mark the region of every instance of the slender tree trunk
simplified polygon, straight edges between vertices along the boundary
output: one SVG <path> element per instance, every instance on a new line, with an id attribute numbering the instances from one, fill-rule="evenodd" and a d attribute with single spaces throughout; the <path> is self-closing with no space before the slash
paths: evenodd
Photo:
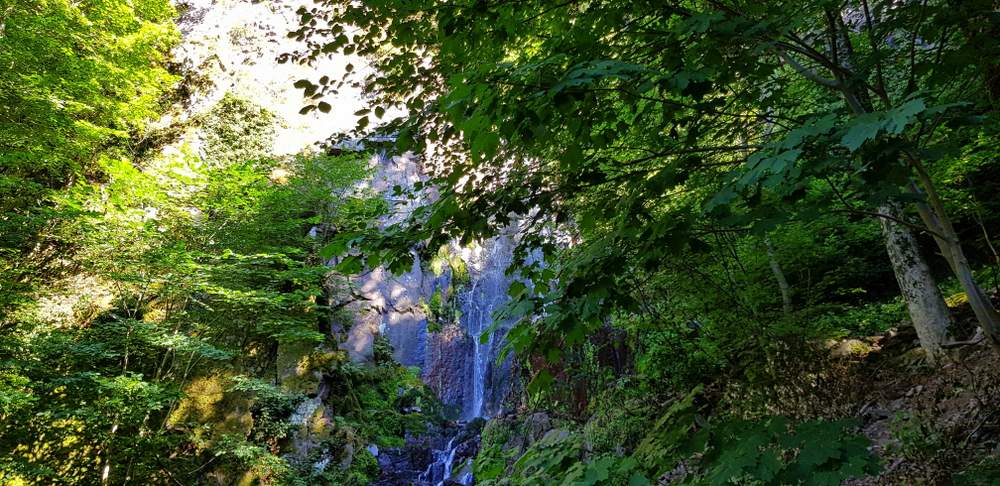
<path id="1" fill-rule="evenodd" d="M 928 197 L 928 203 L 920 208 L 921 219 L 934 236 L 944 256 L 964 289 L 980 324 L 994 349 L 1000 352 L 1000 315 L 974 280 L 970 266 L 961 246 L 960 241 L 945 212 L 932 180 L 919 158 L 912 152 L 904 151 L 903 154 L 916 173 Z M 917 249 L 916 243 L 908 229 L 884 218 L 881 222 L 896 275 L 919 333 L 921 328 L 916 315 L 940 314 L 939 306 L 947 314 L 941 295 Z M 779 55 L 783 61 L 807 79 L 841 94 L 849 109 L 859 117 L 874 110 L 868 91 L 849 82 L 854 76 L 853 47 L 852 42 L 843 25 L 837 25 L 836 19 L 842 18 L 839 12 L 828 11 L 829 65 L 837 66 L 831 72 L 835 79 L 827 79 L 798 62 L 788 51 L 780 51 Z M 877 92 L 886 109 L 892 108 L 892 103 L 882 84 L 882 90 Z M 888 215 L 897 216 L 902 214 L 897 204 L 887 204 L 880 209 L 893 211 Z M 911 280 L 924 272 L 928 280 L 924 284 Z M 865 10 L 870 39 L 872 28 L 865 3 Z M 926 307 L 910 298 L 925 299 Z M 937 335 L 933 328 L 925 328 L 923 332 Z M 922 344 L 934 344 L 920 336 Z M 873 41 L 872 47 L 877 52 L 878 44 Z M 928 347 L 929 355 L 934 354 Z M 914 189 L 919 190 L 915 183 Z"/>
<path id="2" fill-rule="evenodd" d="M 965 254 L 958 235 L 946 214 L 942 203 L 930 178 L 918 160 L 911 156 L 910 161 L 920 176 L 923 188 L 927 196 L 927 203 L 917 203 L 917 209 L 922 221 L 932 233 L 941 253 L 964 290 L 970 305 L 985 335 L 994 349 L 1000 352 L 1000 316 L 987 295 L 975 281 L 971 266 Z M 910 187 L 916 192 L 921 192 L 919 187 L 914 182 Z"/>
<path id="3" fill-rule="evenodd" d="M 922 347 L 927 353 L 928 361 L 933 365 L 946 355 L 943 346 L 948 339 L 948 331 L 951 321 L 949 311 L 926 262 L 920 253 L 916 240 L 908 228 L 887 218 L 880 218 L 880 222 L 885 239 L 887 251 L 902 294 L 907 304 L 909 314 L 918 336 Z M 897 220 L 902 220 L 902 211 L 897 203 L 886 203 L 879 208 L 879 212 Z"/>
<path id="4" fill-rule="evenodd" d="M 879 212 L 889 217 L 879 219 L 885 241 L 887 252 L 896 278 L 921 345 L 927 354 L 928 362 L 933 365 L 946 356 L 946 351 L 943 346 L 949 339 L 949 331 L 951 320 L 948 308 L 927 263 L 920 253 L 918 243 L 909 228 L 897 221 L 903 221 L 903 213 L 899 204 L 894 202 L 886 202 L 879 207 Z M 872 103 L 865 92 L 857 92 L 847 87 L 840 74 L 834 73 L 838 78 L 836 83 L 850 110 L 857 116 L 861 116 L 872 111 Z M 846 51 L 844 57 L 846 61 L 850 61 L 852 51 Z M 888 108 L 889 102 L 887 98 L 883 100 Z M 850 47 L 850 41 L 846 40 L 845 44 Z M 833 45 L 830 52 L 837 50 Z M 853 63 L 847 62 L 848 68 Z"/>
<path id="5" fill-rule="evenodd" d="M 775 277 L 781 294 L 783 306 L 783 311 L 786 315 L 792 313 L 792 300 L 790 287 L 780 264 L 776 257 L 776 254 L 769 236 L 765 235 L 764 241 L 771 269 Z"/>

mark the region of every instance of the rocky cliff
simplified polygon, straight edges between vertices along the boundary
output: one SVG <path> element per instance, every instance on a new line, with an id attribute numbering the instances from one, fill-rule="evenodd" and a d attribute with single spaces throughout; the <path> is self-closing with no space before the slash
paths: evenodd
<path id="1" fill-rule="evenodd" d="M 392 345 L 395 359 L 404 366 L 419 367 L 424 380 L 451 409 L 452 417 L 465 420 L 497 414 L 510 383 L 510 361 L 496 362 L 503 342 L 504 326 L 482 343 L 479 336 L 492 325 L 494 312 L 506 302 L 510 279 L 504 272 L 510 262 L 515 239 L 513 228 L 507 236 L 465 247 L 455 242 L 440 250 L 433 261 L 416 260 L 410 271 L 396 276 L 381 268 L 368 269 L 351 280 L 354 294 L 361 298 L 350 306 L 352 322 L 332 322 L 331 331 L 343 336 L 342 346 L 356 363 L 372 362 L 375 336 L 385 336 Z M 322 59 L 312 66 L 278 62 L 281 55 L 303 47 L 284 34 L 298 25 L 297 4 L 283 0 L 256 2 L 244 0 L 178 0 L 179 24 L 183 38 L 173 53 L 176 70 L 183 75 L 183 96 L 177 107 L 160 123 L 165 127 L 184 127 L 229 94 L 252 101 L 275 115 L 273 144 L 265 149 L 277 156 L 322 149 L 322 142 L 354 128 L 356 111 L 367 106 L 359 90 L 347 87 L 328 100 L 335 108 L 331 113 L 298 113 L 303 103 L 300 91 L 292 86 L 296 80 L 326 75 L 340 79 L 349 63 L 364 71 L 364 60 L 340 55 Z M 384 226 L 404 219 L 416 204 L 434 197 L 434 193 L 424 191 L 416 201 L 394 199 L 393 187 L 413 188 L 414 182 L 426 180 L 421 167 L 428 157 L 414 154 L 382 154 L 371 157 L 372 176 L 358 188 L 382 194 L 391 210 L 381 221 Z M 452 463 L 475 454 L 468 437 L 454 441 L 461 434 L 469 435 L 465 428 L 441 431 L 434 440 L 419 442 L 406 453 L 421 460 L 411 460 L 431 484 L 451 470 Z M 297 413 L 304 428 L 295 441 L 300 454 L 307 455 L 316 438 L 310 436 L 310 424 L 326 421 L 323 404 L 327 389 L 316 385 Z M 181 129 L 178 141 L 167 146 L 166 151 L 179 151 L 182 145 L 203 151 L 203 135 L 195 130 Z M 381 458 L 387 468 L 393 468 L 392 451 Z M 323 383 L 321 375 L 313 372 L 315 385 Z"/>

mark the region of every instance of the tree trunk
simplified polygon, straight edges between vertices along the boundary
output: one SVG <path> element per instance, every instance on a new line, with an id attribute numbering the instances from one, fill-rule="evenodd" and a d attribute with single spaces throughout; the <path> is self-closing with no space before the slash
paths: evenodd
<path id="1" fill-rule="evenodd" d="M 887 217 L 879 218 L 889 258 L 912 322 L 917 333 L 921 346 L 925 350 L 929 363 L 933 365 L 946 356 L 946 351 L 943 346 L 949 339 L 949 329 L 951 325 L 950 313 L 928 265 L 921 254 L 916 240 L 909 228 L 898 222 L 903 221 L 903 211 L 897 202 L 887 202 L 879 206 L 879 212 Z M 865 92 L 857 92 L 846 87 L 842 79 L 838 78 L 839 89 L 851 111 L 858 117 L 873 111 Z M 850 53 L 845 53 L 845 60 L 850 60 Z"/>
<path id="2" fill-rule="evenodd" d="M 934 364 L 946 355 L 943 346 L 948 339 L 948 330 L 951 322 L 948 309 L 926 262 L 920 253 L 916 240 L 908 228 L 888 218 L 880 218 L 880 222 L 885 239 L 887 251 L 903 297 L 906 302 L 910 317 L 919 338 L 922 348 L 926 351 L 929 363 Z M 900 221 L 903 213 L 897 203 L 885 203 L 879 208 L 879 212 Z"/>
<path id="3" fill-rule="evenodd" d="M 772 243 L 768 235 L 764 235 L 764 241 L 771 269 L 777 281 L 779 289 L 781 294 L 783 306 L 783 311 L 786 315 L 792 313 L 792 301 L 790 288 L 780 263 L 777 259 Z"/>
<path id="4" fill-rule="evenodd" d="M 917 174 L 928 196 L 928 204 L 920 208 L 921 219 L 934 236 L 941 250 L 962 286 L 985 334 L 994 348 L 1000 353 L 1000 315 L 985 294 L 974 281 L 971 269 L 962 249 L 959 238 L 946 214 L 931 177 L 915 154 L 904 149 L 903 153 Z M 916 316 L 930 310 L 939 314 L 940 310 L 927 308 L 909 298 L 911 293 L 914 298 L 939 301 L 946 317 L 947 309 L 924 261 L 920 256 L 913 236 L 908 229 L 885 218 L 880 218 L 895 272 L 919 334 L 921 327 Z M 839 69 L 830 70 L 835 79 L 827 79 L 796 61 L 794 57 L 786 51 L 778 52 L 783 61 L 807 79 L 821 86 L 838 92 L 844 99 L 849 109 L 858 117 L 874 111 L 868 91 L 849 82 L 855 65 L 852 58 L 855 51 L 849 38 L 844 38 L 843 46 L 839 45 L 837 28 L 832 21 L 839 16 L 828 13 L 831 62 L 836 62 Z M 898 219 L 902 212 L 897 204 L 886 204 L 879 209 L 893 211 L 885 213 Z M 886 109 L 892 108 L 892 104 L 884 89 L 880 95 Z M 927 283 L 921 284 L 911 280 L 921 273 L 926 274 Z M 906 265 L 911 256 L 915 259 L 911 265 Z M 927 347 L 922 334 L 921 341 Z M 929 306 L 939 307 L 935 302 Z M 936 298 L 931 296 L 931 287 Z"/>
<path id="5" fill-rule="evenodd" d="M 921 178 L 927 197 L 927 203 L 917 203 L 917 209 L 921 219 L 932 233 L 941 253 L 959 282 L 967 296 L 970 305 L 986 337 L 993 348 L 1000 353 L 1000 316 L 987 295 L 975 281 L 971 266 L 966 257 L 957 233 L 944 211 L 943 204 L 937 194 L 932 182 L 917 159 L 911 156 L 911 161 Z M 915 192 L 920 193 L 920 189 L 915 183 L 910 186 Z"/>

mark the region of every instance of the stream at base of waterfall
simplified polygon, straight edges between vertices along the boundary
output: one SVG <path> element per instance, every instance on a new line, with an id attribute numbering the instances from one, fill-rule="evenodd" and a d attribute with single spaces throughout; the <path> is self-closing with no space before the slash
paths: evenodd
<path id="1" fill-rule="evenodd" d="M 383 476 L 371 486 L 468 486 L 473 484 L 472 464 L 479 448 L 479 436 L 484 422 L 483 418 L 468 422 L 456 422 L 448 424 L 440 429 L 421 436 L 408 438 L 405 446 L 382 452 L 378 457 Z"/>

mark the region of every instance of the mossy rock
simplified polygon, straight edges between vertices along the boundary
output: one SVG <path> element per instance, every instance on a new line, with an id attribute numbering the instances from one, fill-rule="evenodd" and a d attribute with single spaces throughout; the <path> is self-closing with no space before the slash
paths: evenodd
<path id="1" fill-rule="evenodd" d="M 169 415 L 167 425 L 173 428 L 185 428 L 190 425 L 207 425 L 211 427 L 192 427 L 193 433 L 208 443 L 224 435 L 245 435 L 253 426 L 254 421 L 251 412 L 252 401 L 244 393 L 227 391 L 230 386 L 231 375 L 216 374 L 196 378 L 184 388 L 184 396 L 180 401 L 176 409 Z"/>
<path id="2" fill-rule="evenodd" d="M 325 407 L 320 406 L 314 410 L 311 416 L 306 418 L 301 430 L 316 440 L 321 441 L 329 439 L 336 429 L 336 426 L 327 414 Z"/>
<path id="3" fill-rule="evenodd" d="M 847 339 L 835 343 L 830 350 L 832 356 L 841 358 L 858 357 L 864 356 L 871 352 L 874 348 L 869 344 L 857 339 Z"/>
<path id="4" fill-rule="evenodd" d="M 450 245 L 442 245 L 431 260 L 430 265 L 431 271 L 437 276 L 443 275 L 446 269 L 450 269 L 452 284 L 458 286 L 464 285 L 470 281 L 470 276 L 466 262 L 462 259 L 461 255 L 452 253 Z"/>
<path id="5" fill-rule="evenodd" d="M 340 350 L 330 351 L 317 350 L 314 344 L 309 342 L 294 342 L 279 344 L 276 363 L 277 371 L 282 387 L 288 391 L 300 393 L 309 396 L 314 396 L 318 393 L 322 372 L 328 369 L 335 364 L 343 362 L 346 358 L 346 353 Z"/>

